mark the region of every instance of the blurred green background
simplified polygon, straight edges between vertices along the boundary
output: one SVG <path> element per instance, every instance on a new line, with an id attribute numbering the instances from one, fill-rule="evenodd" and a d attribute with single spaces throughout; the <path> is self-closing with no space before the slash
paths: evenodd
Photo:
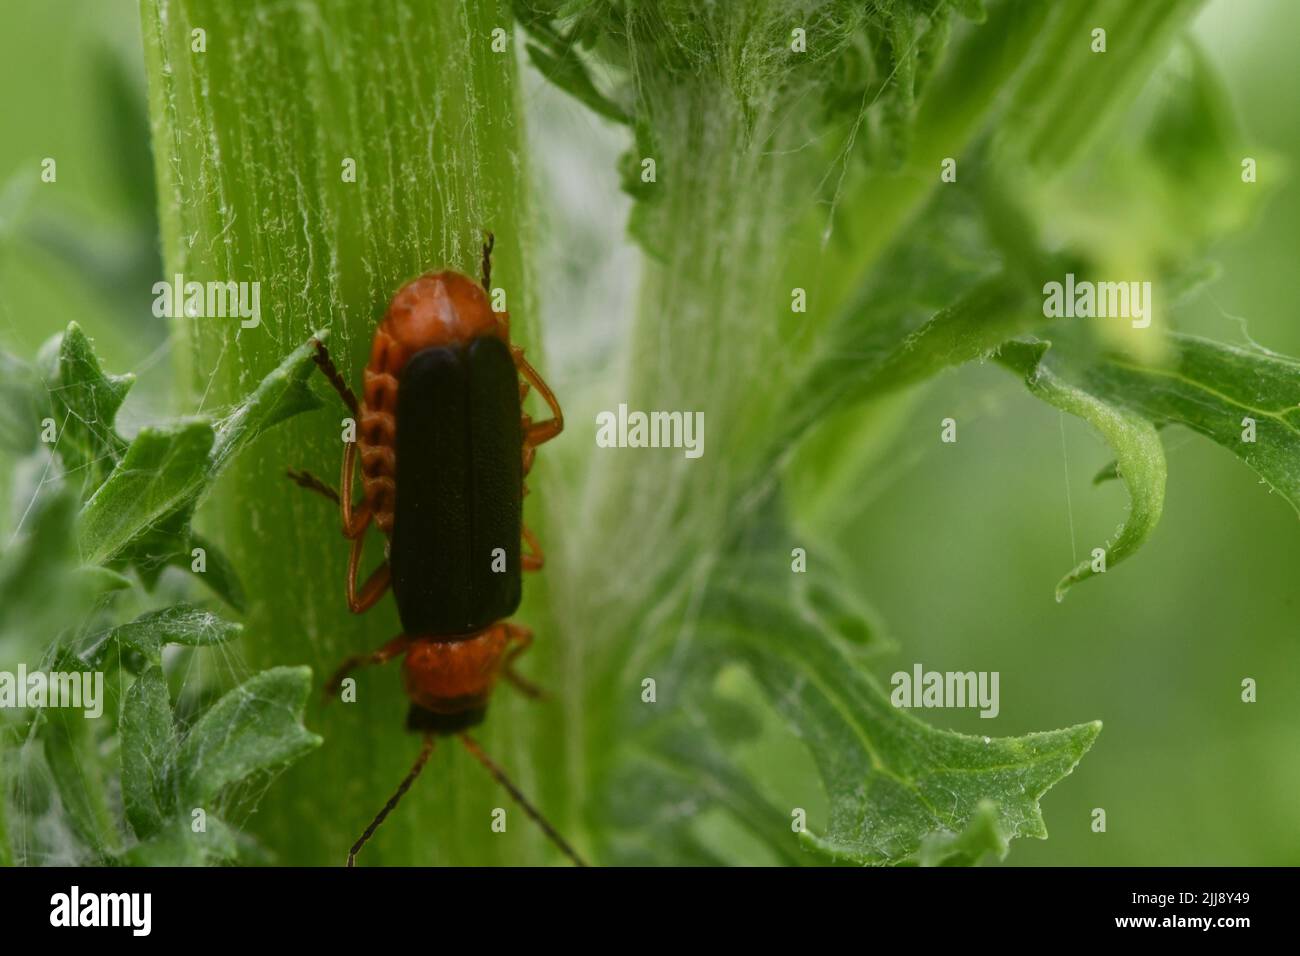
<path id="1" fill-rule="evenodd" d="M 944 376 L 917 396 L 894 454 L 863 480 L 855 507 L 834 522 L 838 543 L 853 560 L 862 594 L 878 608 L 900 650 L 876 667 L 880 677 L 918 661 L 933 670 L 1000 670 L 1002 714 L 992 722 L 960 710 L 927 716 L 938 724 L 973 733 L 1011 735 L 1101 718 L 1106 730 L 1076 771 L 1042 800 L 1050 840 L 1014 843 L 1010 864 L 1300 864 L 1300 706 L 1296 571 L 1300 566 L 1300 520 L 1225 451 L 1176 428 L 1165 433 L 1170 475 L 1164 517 L 1153 539 L 1122 569 L 1055 602 L 1052 587 L 1073 561 L 1071 520 L 1078 548 L 1111 532 L 1127 505 L 1119 483 L 1093 488 L 1089 479 L 1111 456 L 1086 426 L 1039 403 L 1001 369 L 975 365 Z M 124 430 L 173 412 L 165 325 L 150 314 L 147 275 L 158 272 L 136 3 L 129 0 L 8 0 L 0 55 L 0 347 L 27 357 L 74 318 L 93 337 L 107 368 L 140 375 L 122 416 Z M 531 77 L 526 87 L 541 219 L 566 241 L 540 252 L 542 326 L 563 377 L 597 376 L 636 282 L 636 253 L 610 209 L 626 210 L 614 171 L 621 137 Z M 1290 288 L 1299 256 L 1300 185 L 1293 170 L 1251 227 L 1220 246 L 1221 277 L 1178 318 L 1182 329 L 1230 342 L 1242 342 L 1242 318 L 1252 340 L 1285 354 L 1300 355 L 1300 329 Z M 1300 158 L 1300 63 L 1294 56 L 1300 5 L 1289 0 L 1216 0 L 1198 18 L 1196 31 L 1227 81 L 1250 144 L 1283 156 Z M 1 533 L 6 539 L 24 505 L 7 468 L 0 468 Z M 960 421 L 960 442 L 947 446 L 932 440 L 941 418 Z M 58 184 L 39 183 L 40 161 L 58 159 Z M 1244 677 L 1258 681 L 1258 704 L 1239 701 Z M 1089 830 L 1094 807 L 1107 810 L 1107 833 Z M 792 761 L 789 772 L 807 772 L 807 761 Z"/>

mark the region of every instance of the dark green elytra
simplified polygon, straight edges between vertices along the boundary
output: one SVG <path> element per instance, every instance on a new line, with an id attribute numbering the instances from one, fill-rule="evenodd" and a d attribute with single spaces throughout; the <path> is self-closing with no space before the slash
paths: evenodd
<path id="1" fill-rule="evenodd" d="M 463 346 L 427 348 L 413 355 L 403 369 L 398 399 L 396 447 L 396 495 L 390 559 L 393 588 L 404 632 L 409 636 L 463 638 L 513 614 L 521 601 L 520 549 L 522 512 L 521 407 L 517 372 L 507 346 L 495 337 L 480 337 Z"/>

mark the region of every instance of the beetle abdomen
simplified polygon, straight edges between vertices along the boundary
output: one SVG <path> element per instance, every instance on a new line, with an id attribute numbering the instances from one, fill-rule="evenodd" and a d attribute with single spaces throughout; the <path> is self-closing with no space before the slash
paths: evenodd
<path id="1" fill-rule="evenodd" d="M 507 345 L 496 337 L 482 337 L 463 345 L 427 348 L 412 355 L 405 364 L 397 401 L 396 496 L 390 557 L 394 591 L 404 631 L 409 635 L 462 637 L 514 613 L 521 599 L 520 558 L 522 487 L 520 404 L 517 373 Z"/>
<path id="2" fill-rule="evenodd" d="M 453 271 L 423 274 L 402 286 L 393 298 L 374 336 L 370 360 L 365 370 L 358 439 L 364 487 L 376 523 L 385 534 L 393 534 L 396 473 L 395 444 L 397 398 L 408 360 L 419 352 L 432 347 L 464 347 L 480 337 L 501 337 L 506 315 L 493 313 L 483 290 L 470 279 Z"/>

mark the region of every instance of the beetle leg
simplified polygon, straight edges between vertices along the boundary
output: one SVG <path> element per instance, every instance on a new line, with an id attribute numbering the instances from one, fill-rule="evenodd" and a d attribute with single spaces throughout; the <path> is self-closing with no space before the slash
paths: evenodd
<path id="1" fill-rule="evenodd" d="M 352 413 L 354 417 L 359 417 L 359 406 L 355 395 L 335 365 L 325 345 L 320 340 L 313 338 L 312 343 L 315 349 L 314 360 L 318 366 Z"/>
<path id="2" fill-rule="evenodd" d="M 389 563 L 385 561 L 374 570 L 361 588 L 359 595 L 356 587 L 361 555 L 365 539 L 361 534 L 354 541 L 349 560 L 347 580 L 347 598 L 350 611 L 355 614 L 360 614 L 372 607 L 386 592 L 391 582 L 391 571 Z"/>
<path id="3" fill-rule="evenodd" d="M 481 279 L 484 292 L 490 295 L 491 285 L 491 256 L 495 242 L 494 234 L 489 230 L 484 233 L 485 239 L 482 246 Z"/>
<path id="4" fill-rule="evenodd" d="M 354 514 L 353 507 L 353 477 L 356 455 L 356 442 L 347 442 L 343 459 L 339 493 L 336 499 L 340 506 L 345 538 L 355 539 L 364 533 L 371 519 L 371 508 L 364 502 Z M 317 339 L 313 339 L 316 351 L 314 358 L 317 364 L 351 411 L 354 421 L 361 418 L 361 407 L 352 391 L 336 368 L 324 344 Z"/>
<path id="5" fill-rule="evenodd" d="M 300 486 L 308 490 L 313 491 L 327 498 L 335 504 L 339 505 L 339 495 L 330 487 L 310 473 L 305 471 L 297 471 L 289 468 L 286 472 L 286 476 Z"/>
<path id="6" fill-rule="evenodd" d="M 518 371 L 540 394 L 551 410 L 552 418 L 545 421 L 532 424 L 527 427 L 524 438 L 525 443 L 535 446 L 545 443 L 558 435 L 564 428 L 563 414 L 555 395 L 536 371 L 524 357 L 522 347 L 511 346 L 511 353 Z"/>
<path id="7" fill-rule="evenodd" d="M 324 690 L 326 703 L 338 691 L 345 677 L 356 668 L 367 665 L 381 665 L 404 653 L 411 643 L 411 638 L 405 635 L 399 635 L 372 653 L 351 656 L 344 660 L 326 684 Z"/>
<path id="8" fill-rule="evenodd" d="M 526 696 L 533 699 L 544 699 L 549 696 L 542 688 L 517 674 L 514 669 L 514 661 L 530 647 L 533 641 L 533 633 L 530 629 L 507 622 L 505 626 L 512 644 L 502 663 L 502 674 L 506 679 Z"/>
<path id="9" fill-rule="evenodd" d="M 522 536 L 524 541 L 528 546 L 528 551 L 521 554 L 521 565 L 523 571 L 539 571 L 544 565 L 544 556 L 541 547 L 535 535 L 527 526 L 522 525 Z"/>
<path id="10" fill-rule="evenodd" d="M 522 472 L 523 476 L 527 476 L 530 472 L 534 463 L 537 448 L 533 445 L 525 442 L 522 449 Z"/>
<path id="11" fill-rule="evenodd" d="M 408 773 L 396 790 L 351 848 L 346 861 L 346 866 L 351 869 L 355 863 L 356 856 L 410 788 L 425 766 L 434 748 L 435 737 L 426 731 L 420 752 Z"/>
<path id="12" fill-rule="evenodd" d="M 511 796 L 520 806 L 527 816 L 534 821 L 548 838 L 577 866 L 583 867 L 587 866 L 585 861 L 540 813 L 500 767 L 486 754 L 477 742 L 466 732 L 462 731 L 459 736 L 466 749 Z M 408 779 L 412 779 L 417 770 L 413 770 Z M 396 797 L 390 803 L 396 803 Z"/>
<path id="13" fill-rule="evenodd" d="M 356 454 L 356 442 L 348 442 L 346 446 L 342 464 L 341 489 L 339 500 L 344 536 L 350 540 L 362 537 L 369 526 L 372 516 L 372 509 L 368 500 L 364 501 L 353 510 L 353 479 Z"/>
<path id="14" fill-rule="evenodd" d="M 351 470 L 349 458 L 354 456 L 354 445 L 350 444 L 345 454 L 343 481 L 346 493 L 342 496 L 332 488 L 307 471 L 290 469 L 286 470 L 286 476 L 300 486 L 321 495 L 340 507 L 343 523 L 343 534 L 350 539 L 354 539 L 363 533 L 370 523 L 372 512 L 368 502 L 364 502 L 353 512 L 351 505 Z"/>

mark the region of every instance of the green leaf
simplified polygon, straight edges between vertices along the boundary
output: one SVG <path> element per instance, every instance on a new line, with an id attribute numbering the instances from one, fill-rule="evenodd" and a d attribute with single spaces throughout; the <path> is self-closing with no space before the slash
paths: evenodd
<path id="1" fill-rule="evenodd" d="M 241 842 L 239 834 L 213 813 L 205 813 L 204 831 L 194 832 L 189 815 L 170 819 L 162 829 L 152 833 L 148 839 L 132 847 L 119 857 L 119 861 L 131 866 L 159 867 L 200 866 L 234 862 L 240 858 Z"/>
<path id="2" fill-rule="evenodd" d="M 107 782 L 104 763 L 99 759 L 93 725 L 80 710 L 50 709 L 42 712 L 46 717 L 41 734 L 47 764 L 53 777 L 66 818 L 77 838 L 98 858 L 110 854 L 120 842 L 114 817 L 107 800 Z"/>
<path id="3" fill-rule="evenodd" d="M 1004 859 L 1009 849 L 1008 841 L 999 824 L 995 804 L 990 801 L 981 801 L 965 830 L 958 833 L 939 831 L 931 834 L 924 838 L 915 856 L 915 862 L 922 866 L 974 866 L 990 860 Z"/>
<path id="4" fill-rule="evenodd" d="M 1010 277 L 999 274 L 979 283 L 952 304 L 940 310 L 919 328 L 904 337 L 898 345 L 882 358 L 876 372 L 865 382 L 870 392 L 885 391 L 933 376 L 938 371 L 968 362 L 986 354 L 1009 336 L 1041 320 L 1041 314 L 1027 310 L 1023 286 Z"/>
<path id="5" fill-rule="evenodd" d="M 219 423 L 212 455 L 213 471 L 208 480 L 212 480 L 232 457 L 270 428 L 299 413 L 320 407 L 320 401 L 308 387 L 307 380 L 315 367 L 313 340 L 328 341 L 328 330 L 318 330 L 313 336 L 286 356 L 280 363 L 234 411 Z"/>
<path id="6" fill-rule="evenodd" d="M 96 638 L 90 648 L 80 655 L 89 666 L 100 667 L 113 647 L 139 655 L 147 667 L 160 666 L 162 646 L 171 644 L 198 647 L 214 646 L 231 640 L 243 630 L 241 625 L 223 620 L 211 612 L 188 605 L 178 605 L 148 612 L 129 623 L 113 628 Z"/>
<path id="7" fill-rule="evenodd" d="M 597 90 L 584 65 L 572 47 L 562 43 L 556 43 L 550 51 L 534 43 L 526 45 L 527 54 L 534 65 L 549 81 L 564 89 L 594 112 L 615 122 L 628 123 L 629 118 L 625 111 Z"/>
<path id="8" fill-rule="evenodd" d="M 1119 480 L 1120 476 L 1117 463 L 1112 461 L 1100 469 L 1092 478 L 1092 485 L 1099 485 L 1104 484 L 1110 481 Z M 1162 431 L 1168 423 L 1166 422 L 1157 422 L 1155 425 L 1157 431 Z"/>
<path id="9" fill-rule="evenodd" d="M 98 595 L 121 586 L 121 575 L 81 566 L 76 551 L 75 526 L 77 503 L 76 496 L 63 485 L 54 485 L 37 495 L 26 514 L 19 537 L 0 554 L 0 635 L 13 639 L 23 655 L 37 656 L 58 639 L 62 632 L 79 624 L 91 609 Z M 50 582 L 58 582 L 57 599 L 52 599 Z"/>
<path id="10" fill-rule="evenodd" d="M 1257 204 L 1262 202 L 1286 166 L 1285 161 L 1266 152 L 1260 155 L 1247 142 L 1231 104 L 1227 87 L 1212 65 L 1211 59 L 1190 36 L 1172 59 L 1168 80 L 1160 88 L 1161 99 L 1142 143 L 1142 164 L 1129 164 L 1130 169 L 1150 164 L 1152 174 L 1142 177 L 1133 193 L 1155 181 L 1159 186 L 1148 201 L 1154 206 L 1152 216 L 1144 216 L 1152 233 L 1162 226 L 1169 236 L 1152 235 L 1150 247 L 1172 246 L 1187 256 L 1196 256 L 1218 237 L 1242 227 Z M 1246 154 L 1255 155 L 1264 172 L 1254 189 L 1242 189 L 1239 175 L 1241 158 Z M 1197 264 L 1202 272 L 1210 268 L 1203 260 Z M 1233 169 L 1238 175 L 1223 176 L 1224 169 Z"/>
<path id="11" fill-rule="evenodd" d="M 1021 236 L 1021 247 L 1014 252 L 1002 250 L 1004 233 L 1019 236 L 1022 227 L 1004 201 L 993 202 L 998 193 L 991 182 L 984 182 L 978 195 L 942 190 L 926 208 L 915 228 L 892 249 L 854 292 L 828 326 L 791 392 L 801 396 L 789 409 L 787 430 L 772 432 L 771 455 L 783 455 L 792 440 L 809 431 L 839 409 L 925 381 L 942 371 L 986 356 L 1004 342 L 1044 324 L 1039 290 L 1021 268 L 1004 268 L 1003 261 L 1019 262 L 1025 251 L 1039 252 L 1029 239 Z"/>
<path id="12" fill-rule="evenodd" d="M 37 444 L 42 428 L 42 419 L 51 414 L 48 395 L 36 371 L 29 364 L 6 352 L 0 351 L 0 449 L 19 454 L 30 452 Z"/>
<path id="13" fill-rule="evenodd" d="M 744 828 L 766 844 L 784 865 L 799 865 L 806 859 L 794 843 L 788 815 L 771 804 L 752 781 L 727 756 L 717 742 L 717 728 L 711 724 L 670 718 L 663 728 L 656 728 L 629 758 L 614 786 L 621 797 L 614 805 L 610 823 L 635 836 L 619 863 L 653 862 L 659 865 L 725 865 L 725 861 L 710 859 L 683 860 L 679 854 L 687 833 L 681 824 L 713 807 L 724 808 Z"/>
<path id="14" fill-rule="evenodd" d="M 311 340 L 294 349 L 215 429 L 206 419 L 192 418 L 140 431 L 108 479 L 94 493 L 82 511 L 80 533 L 82 552 L 88 562 L 99 563 L 115 558 L 135 565 L 149 586 L 165 565 L 179 563 L 189 555 L 191 542 L 190 522 L 195 506 L 232 457 L 267 430 L 297 413 L 318 407 L 319 403 L 306 384 L 314 365 Z M 217 568 L 219 579 L 213 585 L 231 594 L 240 593 L 228 561 Z"/>
<path id="15" fill-rule="evenodd" d="M 167 681 L 160 667 L 155 665 L 142 673 L 132 684 L 127 693 L 120 721 L 122 764 L 122 792 L 126 815 L 137 837 L 143 841 L 161 829 L 166 818 L 172 815 L 174 795 L 168 789 L 168 773 L 175 755 L 176 738 Z"/>
<path id="16" fill-rule="evenodd" d="M 951 846 L 950 834 L 964 834 L 961 846 L 997 850 L 1013 837 L 1046 837 L 1038 801 L 1044 793 L 1073 769 L 1100 732 L 1100 722 L 1081 724 L 1055 731 L 1003 738 L 979 737 L 935 729 L 895 706 L 842 639 L 789 607 L 777 585 L 758 586 L 753 582 L 729 585 L 716 596 L 706 623 L 711 637 L 723 639 L 748 664 L 770 700 L 805 743 L 818 766 L 830 804 L 830 818 L 823 833 L 802 835 L 806 846 L 837 862 L 884 864 L 935 860 L 937 846 Z M 973 826 L 980 817 L 992 813 L 1000 837 L 989 840 L 986 826 Z"/>
<path id="17" fill-rule="evenodd" d="M 1300 361 L 1255 347 L 1232 346 L 1182 334 L 1164 336 L 1166 359 L 1150 365 L 1115 353 L 1091 362 L 1076 361 L 1061 370 L 1094 394 L 1132 409 L 1159 425 L 1175 423 L 1191 428 L 1229 450 L 1256 471 L 1271 488 L 1300 512 Z M 1243 440 L 1246 418 L 1255 420 L 1255 442 Z"/>
<path id="18" fill-rule="evenodd" d="M 1116 470 L 1123 479 L 1130 497 L 1130 511 L 1125 521 L 1105 544 L 1105 567 L 1107 571 L 1138 549 L 1152 533 L 1162 513 L 1167 470 L 1163 448 L 1157 429 L 1150 420 L 1122 406 L 1117 406 L 1063 380 L 1042 362 L 1050 346 L 1047 342 L 1009 342 L 1000 349 L 997 357 L 1001 363 L 1024 377 L 1027 386 L 1034 395 L 1054 406 L 1088 422 L 1102 435 L 1116 455 Z M 1092 558 L 1086 558 L 1070 571 L 1057 585 L 1056 598 L 1061 601 L 1070 586 L 1095 574 Z"/>
<path id="19" fill-rule="evenodd" d="M 171 566 L 190 574 L 237 610 L 244 610 L 242 585 L 233 565 L 220 549 L 208 539 L 194 532 L 192 525 L 195 505 L 187 505 L 144 531 L 123 550 L 114 561 L 134 568 L 141 582 L 148 591 L 153 589 L 164 570 Z M 196 547 L 204 550 L 204 568 L 201 573 L 194 569 Z"/>
<path id="20" fill-rule="evenodd" d="M 56 423 L 60 431 L 56 447 L 68 473 L 81 483 L 87 494 L 97 488 L 122 457 L 127 444 L 116 432 L 115 420 L 117 412 L 135 379 L 133 375 L 105 375 L 90 343 L 78 324 L 72 321 L 63 335 L 59 346 L 56 372 L 49 387 Z"/>
<path id="21" fill-rule="evenodd" d="M 167 567 L 182 567 L 187 569 L 190 563 L 191 525 L 196 505 L 191 501 L 140 531 L 112 560 L 115 565 L 133 568 L 146 590 L 152 590 Z"/>
<path id="22" fill-rule="evenodd" d="M 221 697 L 194 725 L 181 746 L 177 768 L 181 809 L 206 806 L 223 788 L 240 781 L 256 771 L 273 769 L 297 759 L 321 744 L 321 738 L 302 727 L 301 719 L 311 680 L 311 670 L 306 667 L 278 667 L 263 671 Z"/>
<path id="23" fill-rule="evenodd" d="M 0 555 L 0 634 L 12 624 L 28 620 L 32 614 L 51 603 L 40 592 L 39 583 L 44 580 L 59 580 L 70 566 L 76 565 L 72 538 L 77 505 L 72 496 L 62 489 L 43 498 L 39 495 L 25 518 L 23 534 Z"/>
<path id="24" fill-rule="evenodd" d="M 876 643 L 852 590 L 841 581 L 836 561 L 804 535 L 810 562 L 804 575 L 791 573 L 786 531 L 776 498 L 756 508 L 751 526 L 720 564 L 728 572 L 707 589 L 690 642 L 676 642 L 672 660 L 655 668 L 662 688 L 676 688 L 672 718 L 648 718 L 618 745 L 625 755 L 612 800 L 615 821 L 631 832 L 637 812 L 650 813 L 643 793 L 663 791 L 679 818 L 657 813 L 648 821 L 660 841 L 687 840 L 690 820 L 709 808 L 724 811 L 783 860 L 796 846 L 832 863 L 954 865 L 1005 856 L 1011 838 L 1046 836 L 1038 799 L 1073 769 L 1101 730 L 1098 722 L 1011 738 L 976 737 L 933 728 L 894 704 L 866 667 Z M 735 748 L 717 746 L 727 736 L 718 721 L 716 671 L 738 662 L 750 671 L 764 700 L 804 745 L 817 768 L 829 806 L 829 818 L 817 833 L 792 834 L 788 812 L 775 810 L 761 794 L 762 788 L 728 762 Z M 626 850 L 628 838 L 620 838 L 625 862 L 654 860 L 654 846 Z M 684 726 L 682 710 L 697 716 Z"/>
<path id="25" fill-rule="evenodd" d="M 83 565 L 72 572 L 73 577 L 83 583 L 94 594 L 100 594 L 129 589 L 134 586 L 134 582 L 129 578 L 106 567 L 95 565 Z"/>
<path id="26" fill-rule="evenodd" d="M 241 612 L 245 610 L 245 599 L 242 585 L 233 564 L 222 550 L 205 537 L 192 532 L 189 542 L 192 548 L 202 548 L 206 557 L 206 569 L 197 577 L 201 582 L 236 610 Z M 187 551 L 180 553 L 176 559 L 176 564 L 186 570 L 192 570 L 193 559 L 191 553 Z"/>
<path id="27" fill-rule="evenodd" d="M 191 419 L 164 426 L 142 429 L 111 476 L 96 490 L 82 510 L 79 531 L 82 554 L 87 562 L 100 563 L 112 558 L 150 527 L 193 501 L 203 487 L 209 470 L 209 457 L 214 437 L 211 424 L 205 420 Z"/>
<path id="28" fill-rule="evenodd" d="M 263 672 L 223 696 L 200 717 L 181 743 L 176 732 L 167 683 L 160 666 L 145 669 L 128 691 L 121 718 L 123 800 L 129 822 L 140 842 L 119 858 L 130 865 L 199 865 L 232 861 L 244 854 L 263 858 L 263 850 L 218 819 L 210 802 L 225 788 L 257 772 L 284 766 L 321 743 L 301 726 L 301 713 L 310 679 L 308 668 L 281 668 Z M 204 646 L 226 639 L 229 626 L 205 619 L 191 609 L 176 608 L 150 621 L 136 621 L 136 644 L 147 648 L 159 641 Z M 206 829 L 195 832 L 192 826 L 194 809 L 203 809 Z"/>

